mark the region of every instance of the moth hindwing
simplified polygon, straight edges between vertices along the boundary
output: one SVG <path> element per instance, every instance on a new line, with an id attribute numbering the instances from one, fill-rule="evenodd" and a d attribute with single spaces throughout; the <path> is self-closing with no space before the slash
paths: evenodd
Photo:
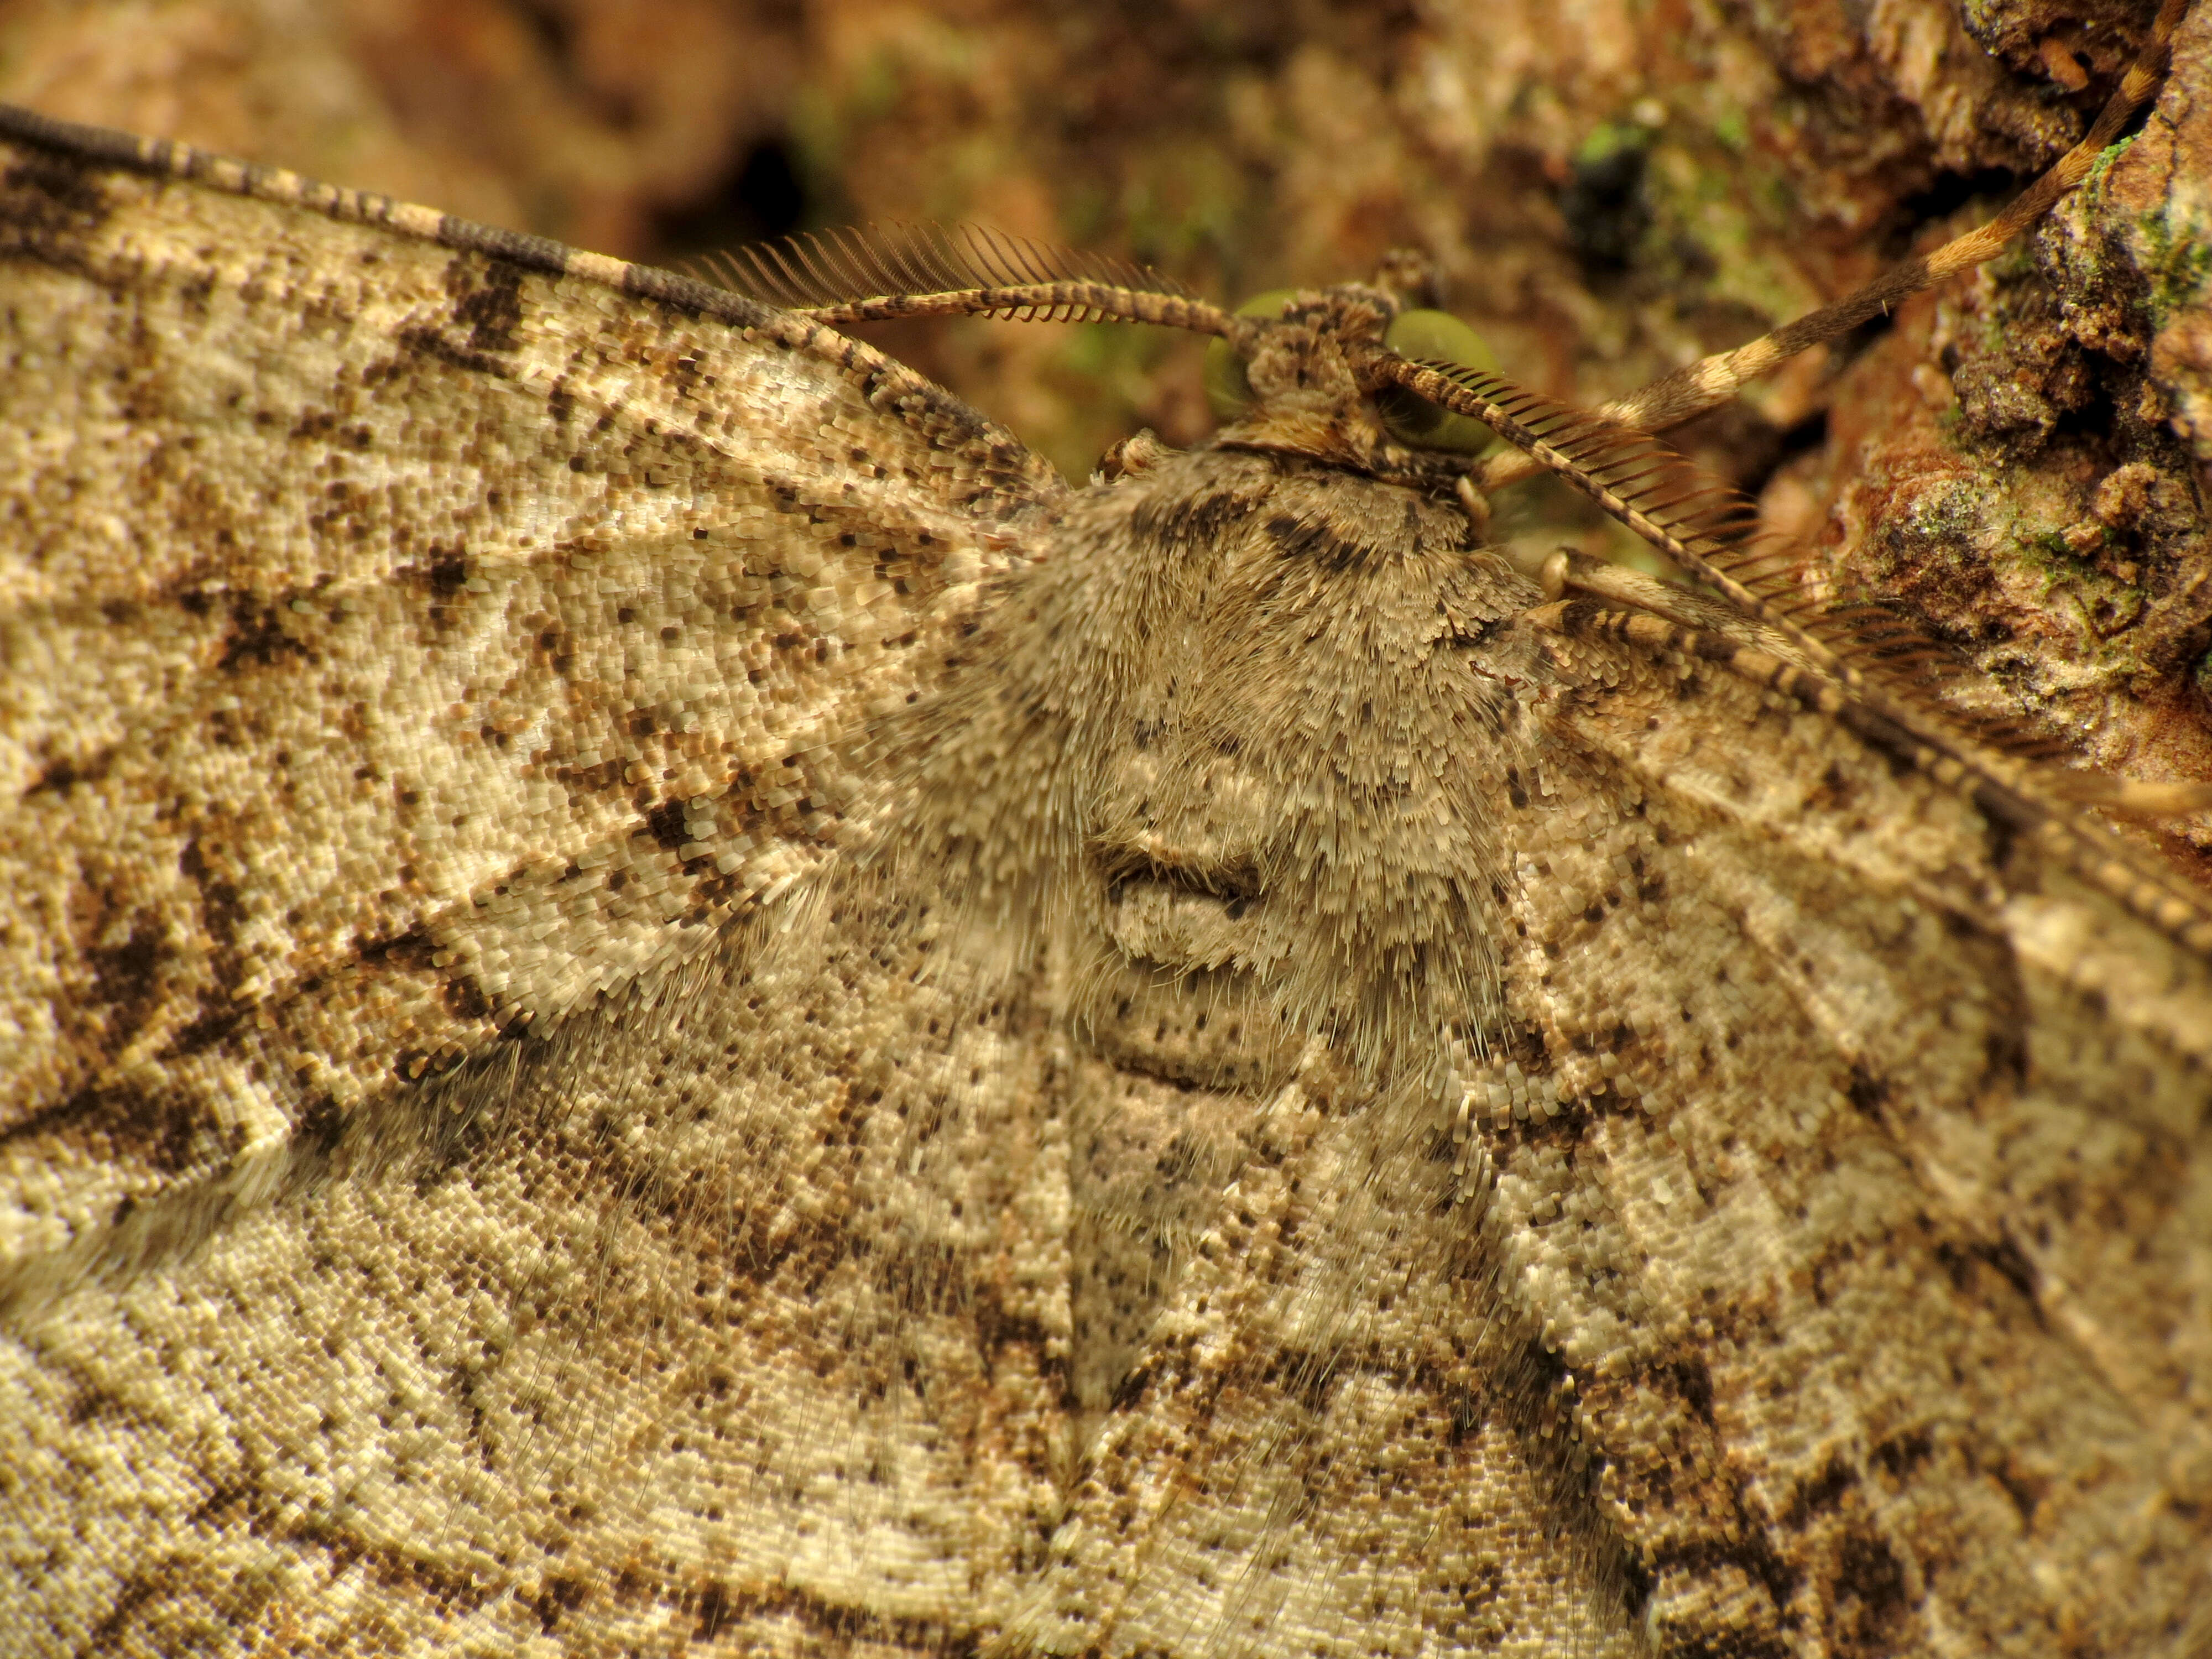
<path id="1" fill-rule="evenodd" d="M 9 1191 L 0 1275 L 7 1650 L 1096 1654 L 2150 1652 L 2199 1638 L 2212 1592 L 2206 1109 L 2212 1102 L 2212 902 L 2156 846 L 2075 804 L 2186 811 L 2197 796 L 2055 768 L 1900 616 L 1836 603 L 1818 562 L 1649 435 L 2002 241 L 1976 232 L 1808 320 L 1587 414 L 1522 390 L 1420 295 L 1413 265 L 1230 312 L 1146 272 L 981 231 L 854 232 L 672 276 L 180 149 L 0 112 L 0 500 L 4 586 Z M 839 330 L 870 318 L 958 313 L 1158 322 L 1212 334 L 1219 433 L 1188 451 L 1133 438 L 1079 490 L 953 397 Z M 1565 478 L 1694 580 L 1492 539 L 1488 503 L 1535 466 Z M 2180 8 L 2165 9 L 2102 120 L 1997 228 L 2019 229 L 2084 174 L 2152 92 Z"/>

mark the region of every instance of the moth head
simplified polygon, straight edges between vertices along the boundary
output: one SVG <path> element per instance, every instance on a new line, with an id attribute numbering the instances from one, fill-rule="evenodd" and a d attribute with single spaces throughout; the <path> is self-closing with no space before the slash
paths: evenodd
<path id="1" fill-rule="evenodd" d="M 1405 383 L 1432 368 L 1423 386 L 1455 400 L 1465 388 L 1449 382 L 1452 374 L 1493 375 L 1495 357 L 1470 327 L 1434 307 L 1435 272 L 1417 255 L 1391 254 L 1372 283 L 1267 292 L 1227 313 L 1152 271 L 973 227 L 896 225 L 815 234 L 689 263 L 696 276 L 828 325 L 930 316 L 972 315 L 1059 321 L 1116 320 L 1188 329 L 1212 335 L 1205 371 L 1206 390 L 1228 447 L 1298 454 L 1386 477 L 1433 484 L 1464 477 L 1497 440 L 1474 414 L 1480 403 L 1473 394 L 1449 409 Z"/>
<path id="2" fill-rule="evenodd" d="M 1261 325 L 1236 336 L 1218 336 L 1208 346 L 1202 378 L 1209 405 L 1234 442 L 1262 447 L 1303 447 L 1297 440 L 1316 417 L 1340 428 L 1348 405 L 1356 405 L 1389 443 L 1428 456 L 1474 459 L 1498 441 L 1490 428 L 1469 416 L 1443 407 L 1400 386 L 1377 383 L 1360 368 L 1376 348 L 1407 361 L 1443 362 L 1494 373 L 1499 365 L 1486 342 L 1466 323 L 1437 308 L 1405 305 L 1390 288 L 1349 286 L 1322 290 L 1270 290 L 1245 301 L 1233 314 Z M 1327 448 L 1343 448 L 1342 435 Z"/>

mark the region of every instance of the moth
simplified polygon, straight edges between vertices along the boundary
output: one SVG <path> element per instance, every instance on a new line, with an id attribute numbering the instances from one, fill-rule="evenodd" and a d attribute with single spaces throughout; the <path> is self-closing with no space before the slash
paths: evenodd
<path id="1" fill-rule="evenodd" d="M 1316 1653 L 2169 1651 L 2212 1640 L 2212 1307 L 2204 1120 L 2212 1087 L 2212 899 L 2069 796 L 2137 811 L 2196 801 L 2042 767 L 1941 701 L 1940 664 L 1893 619 L 1820 603 L 1816 572 L 1651 438 L 1776 360 L 1991 252 L 2082 175 L 2153 88 L 2177 3 L 2087 139 L 1996 225 L 1776 336 L 1585 416 L 1510 386 L 1420 297 L 1411 266 L 1234 314 L 1126 269 L 976 232 L 836 238 L 731 262 L 719 287 L 126 136 L 0 114 L 9 972 L 0 1627 L 9 1651 Z M 871 317 L 959 312 L 1165 322 L 1214 335 L 1223 431 L 1189 453 L 1133 438 L 1080 490 L 944 391 L 837 330 Z M 1535 465 L 1568 479 L 1699 580 L 1680 586 L 1564 555 L 1514 561 L 1486 541 L 1486 494 Z"/>

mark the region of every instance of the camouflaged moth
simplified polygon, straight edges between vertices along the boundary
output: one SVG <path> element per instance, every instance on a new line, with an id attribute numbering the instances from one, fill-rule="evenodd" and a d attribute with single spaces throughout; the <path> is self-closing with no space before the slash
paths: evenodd
<path id="1" fill-rule="evenodd" d="M 3 1633 L 10 1652 L 1860 1653 L 2163 1651 L 2203 1638 L 2212 1596 L 2212 898 L 2072 800 L 2172 811 L 2194 795 L 2059 773 L 1944 702 L 1939 656 L 1885 611 L 1838 609 L 1747 505 L 1645 435 L 1729 396 L 1747 374 L 1990 252 L 2077 179 L 2155 87 L 2172 4 L 2103 119 L 2014 211 L 1852 300 L 1589 415 L 1514 387 L 1406 266 L 1229 313 L 1139 272 L 975 231 L 818 238 L 677 276 L 157 143 L 0 113 L 8 974 Z M 1077 490 L 1004 431 L 837 326 L 926 313 L 1127 319 L 1208 332 L 1221 432 L 1190 452 L 1133 439 Z M 1540 465 L 1572 482 L 1695 580 L 1486 544 L 1487 493 Z"/>

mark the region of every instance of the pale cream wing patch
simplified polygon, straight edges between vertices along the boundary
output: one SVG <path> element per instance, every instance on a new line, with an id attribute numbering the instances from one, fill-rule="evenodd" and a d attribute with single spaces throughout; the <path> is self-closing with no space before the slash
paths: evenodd
<path id="1" fill-rule="evenodd" d="M 1049 1091 L 1060 1057 L 1036 1012 L 933 975 L 903 902 L 846 896 L 825 913 L 770 905 L 679 969 L 423 1085 L 429 1108 L 468 1129 L 438 1157 L 359 1173 L 240 1216 L 188 1259 L 65 1297 L 0 1350 L 0 1547 L 20 1577 L 0 1581 L 0 1649 L 12 1654 L 319 1651 L 404 1656 L 962 1651 L 1006 1619 L 1058 1520 L 1072 1450 L 1063 1406 L 1068 1331 L 1065 1130 Z"/>
<path id="2" fill-rule="evenodd" d="M 1475 1080 L 1469 1107 L 1498 1174 L 1494 1207 L 1520 1311 L 1545 1323 L 1574 1377 L 1604 1510 L 1650 1577 L 1653 1631 L 1687 1648 L 1750 1632 L 1840 1654 L 2039 1650 L 2061 1632 L 2114 1651 L 2145 1651 L 2207 1603 L 2212 1415 L 2200 1388 L 2212 1323 L 2212 1081 L 2192 1048 L 2212 1026 L 2212 969 L 1988 824 L 1958 797 L 1771 695 L 1706 666 L 1563 643 L 1557 749 L 1522 793 L 1516 915 L 1528 945 L 1507 974 L 1522 1040 Z"/>
<path id="3" fill-rule="evenodd" d="M 721 295 L 720 314 L 622 291 L 625 266 L 152 145 L 141 168 L 15 139 L 0 148 L 0 1121 L 16 1171 L 0 1214 L 0 1262 L 159 1249 L 185 1200 L 204 1215 L 269 1192 L 380 1094 L 682 957 L 726 919 L 801 878 L 878 803 L 866 726 L 933 672 L 949 623 L 1063 486 L 1000 429 L 866 347 Z M 473 239 L 520 250 L 513 260 L 459 245 Z"/>

